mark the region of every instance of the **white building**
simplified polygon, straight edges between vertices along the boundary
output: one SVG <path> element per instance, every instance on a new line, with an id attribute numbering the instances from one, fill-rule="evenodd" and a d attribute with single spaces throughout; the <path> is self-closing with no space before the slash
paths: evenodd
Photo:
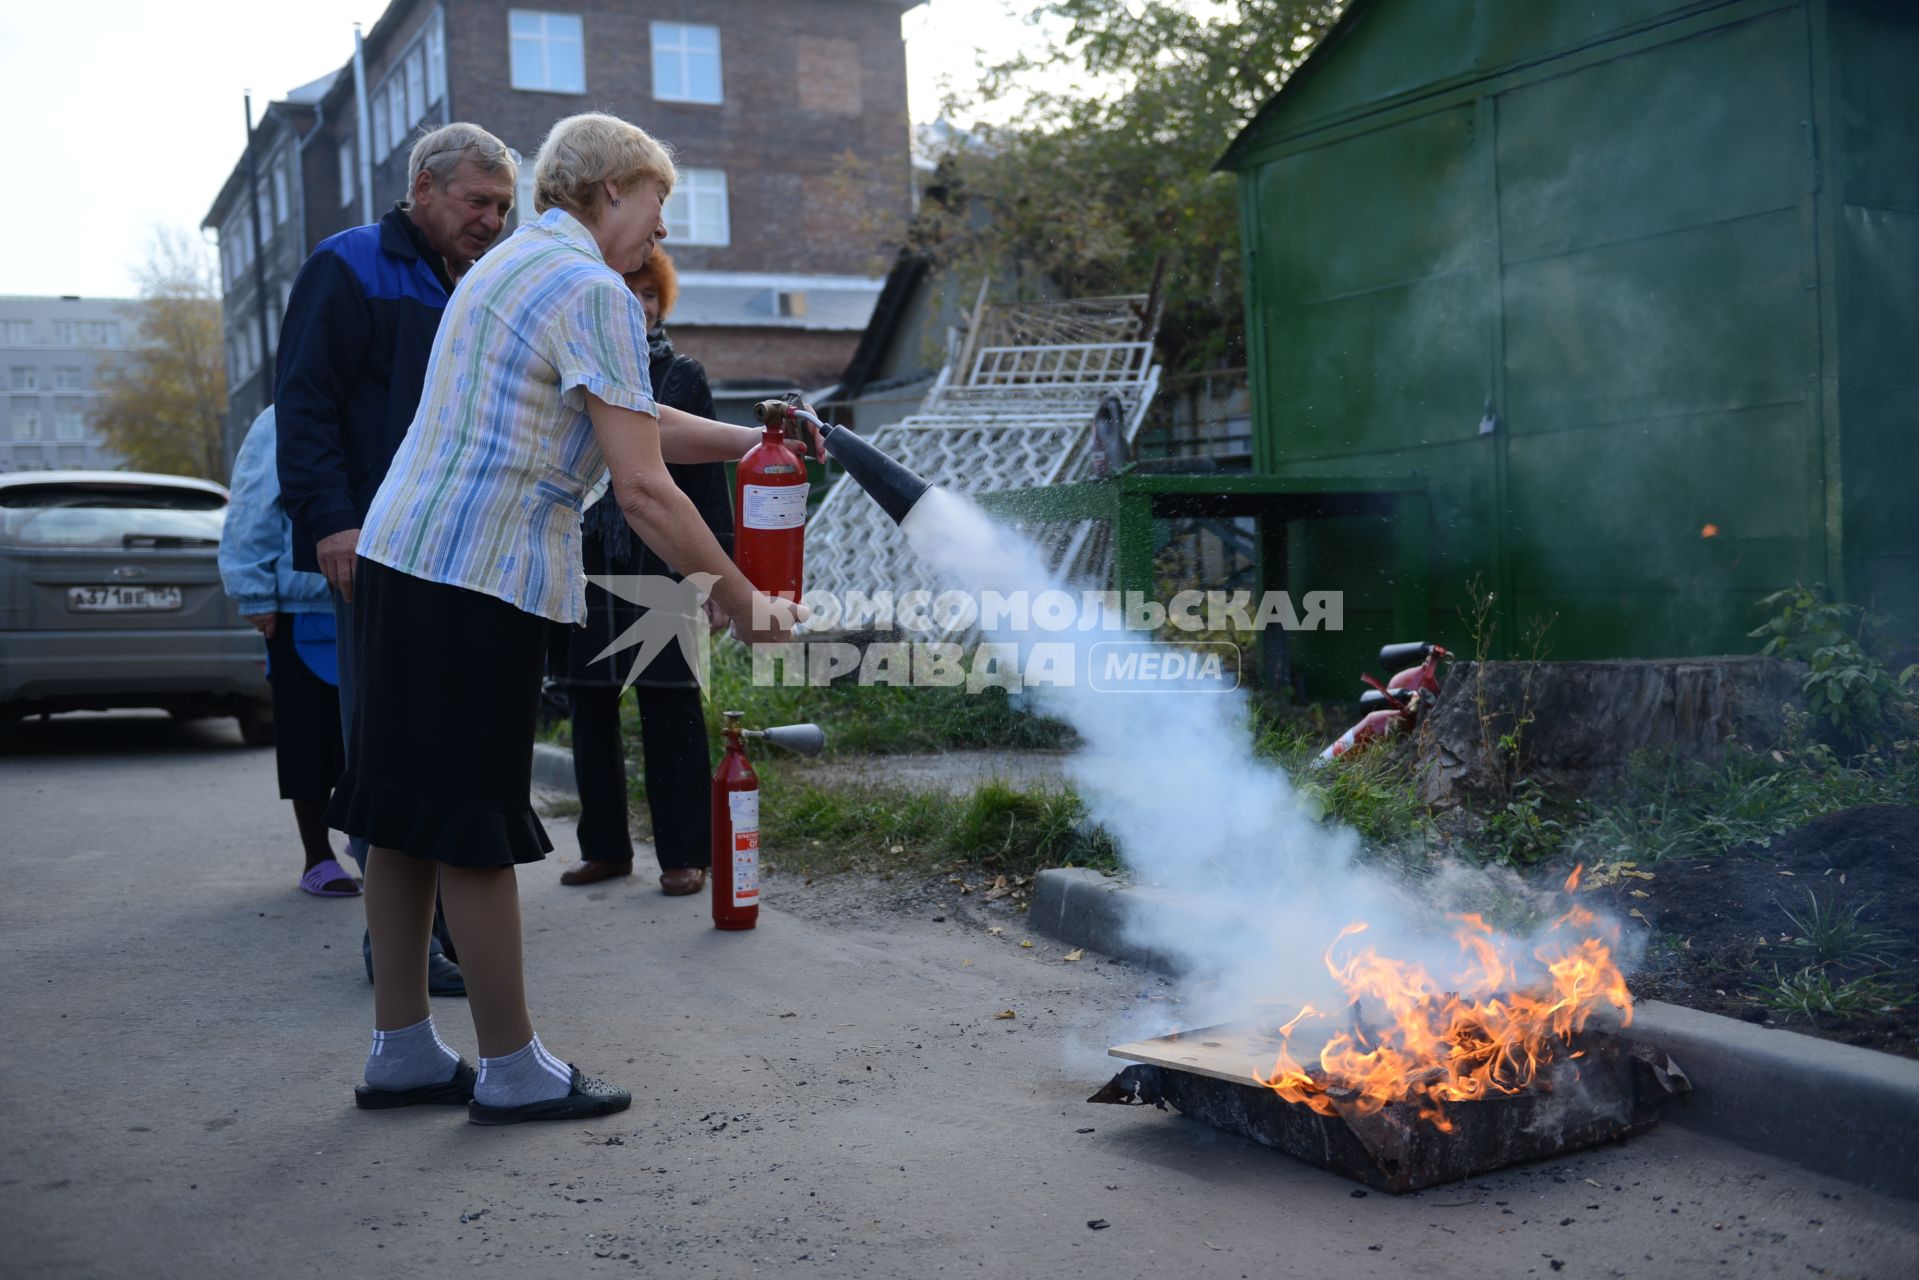
<path id="1" fill-rule="evenodd" d="M 114 467 L 118 461 L 92 430 L 93 411 L 99 395 L 98 367 L 124 352 L 137 338 L 128 299 L 0 296 L 0 470 Z"/>

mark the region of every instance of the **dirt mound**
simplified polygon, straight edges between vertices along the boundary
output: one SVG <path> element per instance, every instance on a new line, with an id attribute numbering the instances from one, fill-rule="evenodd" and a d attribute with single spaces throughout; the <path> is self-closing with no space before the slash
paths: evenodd
<path id="1" fill-rule="evenodd" d="M 1635 994 L 1756 1021 L 1769 1021 L 1829 1038 L 1919 1057 L 1919 1003 L 1855 1019 L 1787 1017 L 1754 1000 L 1767 988 L 1816 961 L 1805 936 L 1814 911 L 1830 920 L 1856 917 L 1857 928 L 1879 935 L 1872 949 L 1880 963 L 1836 962 L 1826 967 L 1835 982 L 1873 971 L 1910 995 L 1919 963 L 1919 807 L 1865 806 L 1829 813 L 1765 843 L 1751 843 L 1713 860 L 1673 859 L 1653 865 L 1651 881 L 1627 877 L 1601 891 L 1622 918 L 1636 910 L 1651 930 L 1647 963 L 1632 983 Z"/>

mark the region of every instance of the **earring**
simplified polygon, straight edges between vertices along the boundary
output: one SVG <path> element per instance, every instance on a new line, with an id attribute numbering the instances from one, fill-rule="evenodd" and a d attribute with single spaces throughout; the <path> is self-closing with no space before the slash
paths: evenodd
<path id="1" fill-rule="evenodd" d="M 623 202 L 619 198 L 613 198 L 610 203 L 613 208 L 619 208 Z"/>

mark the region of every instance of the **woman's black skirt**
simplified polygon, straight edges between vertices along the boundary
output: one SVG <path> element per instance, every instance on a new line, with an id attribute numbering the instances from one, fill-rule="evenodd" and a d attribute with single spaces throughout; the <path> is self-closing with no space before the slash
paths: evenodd
<path id="1" fill-rule="evenodd" d="M 269 681 L 274 715 L 276 763 L 280 797 L 289 800 L 327 801 L 344 767 L 344 748 L 341 734 L 338 690 L 312 671 L 297 653 L 294 636 L 296 615 L 281 612 L 277 617 L 273 636 L 266 641 L 269 659 Z"/>
<path id="2" fill-rule="evenodd" d="M 541 678 L 549 625 L 544 619 L 483 593 L 423 580 L 360 557 L 354 582 L 355 710 L 348 764 L 328 812 L 328 823 L 373 844 L 453 866 L 482 868 L 540 861 L 553 847 L 531 807 L 531 772 Z"/>

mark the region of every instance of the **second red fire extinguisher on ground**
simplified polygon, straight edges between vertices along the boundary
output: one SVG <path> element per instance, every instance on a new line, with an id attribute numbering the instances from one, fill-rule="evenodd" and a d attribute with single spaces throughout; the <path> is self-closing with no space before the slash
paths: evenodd
<path id="1" fill-rule="evenodd" d="M 756 926 L 760 893 L 759 870 L 759 796 L 757 776 L 744 752 L 740 728 L 741 712 L 726 712 L 725 749 L 712 783 L 712 864 L 711 871 L 712 913 L 716 928 L 724 930 L 746 930 Z"/>
<path id="2" fill-rule="evenodd" d="M 761 441 L 742 458 L 737 467 L 734 509 L 734 561 L 747 579 L 762 593 L 797 601 L 802 593 L 804 530 L 809 489 L 807 467 L 803 457 L 786 443 L 784 432 L 789 407 L 776 400 L 756 405 L 756 415 L 765 427 Z"/>
<path id="3" fill-rule="evenodd" d="M 759 781 L 745 752 L 744 738 L 756 738 L 810 756 L 819 754 L 825 740 L 823 732 L 813 724 L 790 725 L 764 730 L 741 729 L 742 712 L 725 712 L 725 751 L 713 777 L 711 796 L 711 906 L 715 927 L 724 930 L 749 930 L 756 926 L 761 892 Z"/>

